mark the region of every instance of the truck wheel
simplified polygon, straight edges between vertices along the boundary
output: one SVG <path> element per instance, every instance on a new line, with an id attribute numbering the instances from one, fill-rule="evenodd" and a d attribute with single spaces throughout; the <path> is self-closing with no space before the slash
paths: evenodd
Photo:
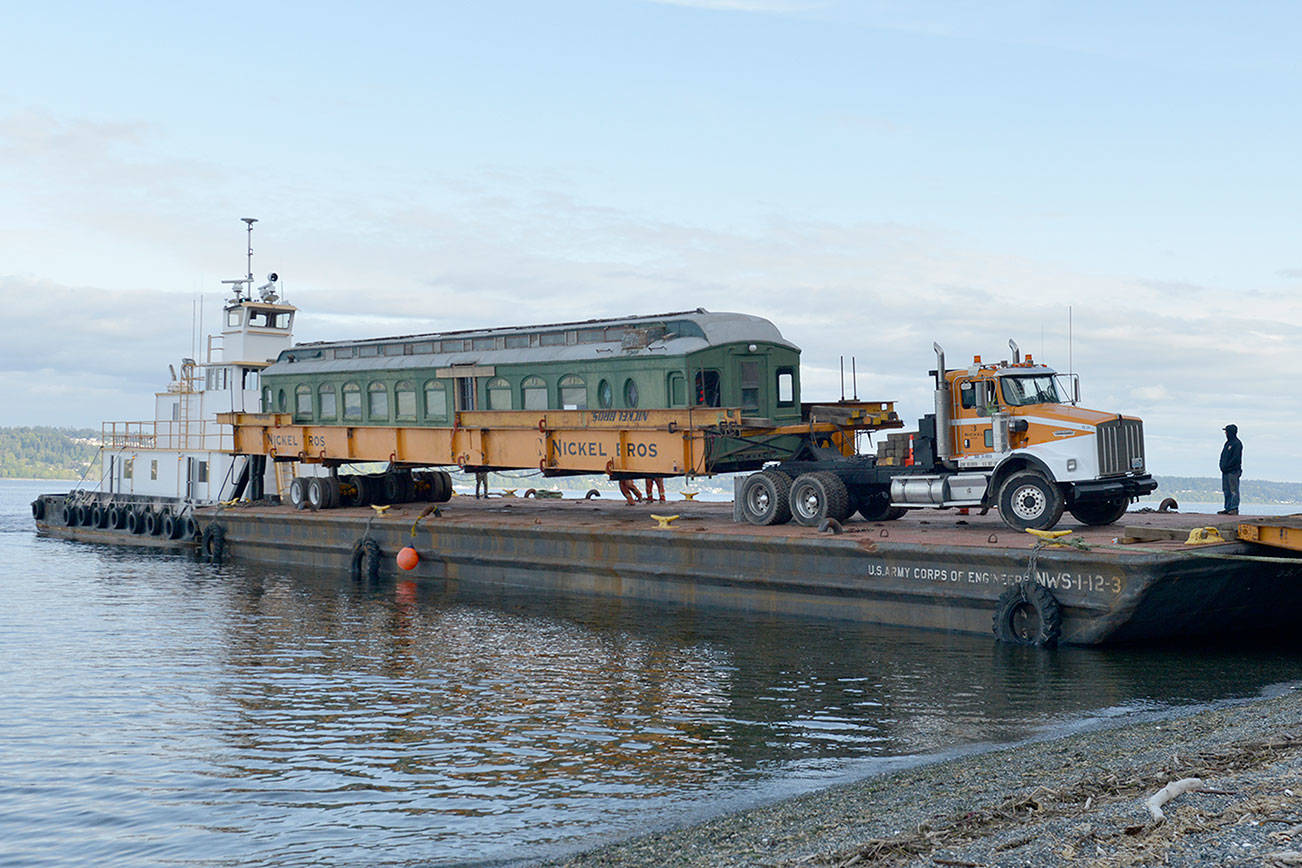
<path id="1" fill-rule="evenodd" d="M 827 517 L 840 522 L 846 522 L 854 513 L 855 507 L 843 480 L 834 473 L 828 471 L 824 471 L 817 474 L 824 482 L 829 495 L 829 511 Z"/>
<path id="2" fill-rule="evenodd" d="M 1116 500 L 1087 502 L 1078 504 L 1071 508 L 1070 512 L 1077 520 L 1086 525 L 1093 526 L 1101 526 L 1111 524 L 1120 519 L 1127 511 L 1129 504 L 1129 498 L 1123 498 Z"/>
<path id="3" fill-rule="evenodd" d="M 1001 486 L 999 496 L 999 508 L 1001 519 L 1010 527 L 1020 530 L 1032 529 L 1047 530 L 1055 526 L 1064 511 L 1064 499 L 1058 487 L 1038 472 L 1024 471 L 1012 475 Z"/>
<path id="4" fill-rule="evenodd" d="M 1029 580 L 1022 580 L 1005 590 L 998 600 L 993 627 L 998 641 L 1010 644 L 1049 647 L 1056 644 L 1061 632 L 1061 611 L 1057 600 L 1049 590 L 1039 583 Z"/>
<path id="5" fill-rule="evenodd" d="M 859 513 L 864 520 L 874 522 L 895 520 L 903 516 L 908 511 L 901 507 L 891 507 L 890 502 L 889 490 L 885 489 L 876 489 L 856 499 L 855 504 Z"/>
<path id="6" fill-rule="evenodd" d="M 836 486 L 830 485 L 823 473 L 806 473 L 797 478 L 791 487 L 790 506 L 793 519 L 803 526 L 816 527 L 826 518 L 843 514 L 847 506 L 846 500 L 848 496 L 843 485 L 838 477 Z"/>
<path id="7" fill-rule="evenodd" d="M 786 474 L 773 471 L 761 471 L 746 478 L 742 488 L 742 514 L 749 523 L 761 526 L 782 524 L 790 520 L 791 514 L 789 503 L 790 479 Z"/>

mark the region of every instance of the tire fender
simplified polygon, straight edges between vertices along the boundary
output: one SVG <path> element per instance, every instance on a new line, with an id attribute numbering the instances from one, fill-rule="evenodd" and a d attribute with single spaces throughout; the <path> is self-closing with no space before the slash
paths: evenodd
<path id="1" fill-rule="evenodd" d="M 1061 609 L 1058 602 L 1050 590 L 1037 582 L 1027 579 L 1023 579 L 1006 589 L 999 598 L 994 616 L 993 629 L 998 641 L 1009 644 L 1042 647 L 1051 647 L 1056 645 L 1061 633 L 1062 622 Z"/>

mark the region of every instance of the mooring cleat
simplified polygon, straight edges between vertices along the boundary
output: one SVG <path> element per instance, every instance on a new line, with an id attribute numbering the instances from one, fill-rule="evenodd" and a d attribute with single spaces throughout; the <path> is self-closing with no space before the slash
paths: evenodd
<path id="1" fill-rule="evenodd" d="M 1195 528 L 1190 531 L 1188 539 L 1185 542 L 1186 545 L 1194 545 L 1223 543 L 1226 541 L 1215 526 L 1203 527 Z"/>
<path id="2" fill-rule="evenodd" d="M 651 514 L 650 517 L 658 522 L 658 529 L 671 529 L 671 523 L 675 520 L 679 518 L 679 515 L 671 515 L 667 516 L 663 515 Z"/>
<path id="3" fill-rule="evenodd" d="M 382 516 L 385 512 L 391 508 L 391 505 L 376 505 L 372 504 L 371 507 L 375 511 L 377 516 Z"/>
<path id="4" fill-rule="evenodd" d="M 688 501 L 694 501 L 695 496 L 700 492 L 696 491 L 691 491 L 683 490 L 681 493 L 684 499 Z"/>
<path id="5" fill-rule="evenodd" d="M 518 490 L 513 488 L 511 489 L 503 489 L 501 496 L 504 498 L 513 498 L 516 496 L 515 493 Z"/>

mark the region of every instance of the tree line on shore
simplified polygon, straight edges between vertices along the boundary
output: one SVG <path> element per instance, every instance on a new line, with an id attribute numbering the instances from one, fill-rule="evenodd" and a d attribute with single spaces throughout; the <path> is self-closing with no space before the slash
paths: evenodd
<path id="1" fill-rule="evenodd" d="M 0 478 L 79 479 L 97 454 L 100 431 L 92 429 L 42 427 L 0 427 Z"/>

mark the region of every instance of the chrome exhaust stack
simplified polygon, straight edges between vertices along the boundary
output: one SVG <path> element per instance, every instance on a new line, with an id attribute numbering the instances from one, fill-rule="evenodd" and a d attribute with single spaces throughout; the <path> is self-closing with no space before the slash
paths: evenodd
<path id="1" fill-rule="evenodd" d="M 943 348 L 937 343 L 933 342 L 933 348 L 936 354 L 936 378 L 934 398 L 937 459 L 942 462 L 950 460 L 952 456 L 950 423 L 951 393 L 949 383 L 946 377 L 945 358 Z"/>
<path id="2" fill-rule="evenodd" d="M 1012 364 L 1021 364 L 1021 357 L 1019 348 L 1015 340 L 1010 338 L 1008 344 L 1012 353 Z"/>

